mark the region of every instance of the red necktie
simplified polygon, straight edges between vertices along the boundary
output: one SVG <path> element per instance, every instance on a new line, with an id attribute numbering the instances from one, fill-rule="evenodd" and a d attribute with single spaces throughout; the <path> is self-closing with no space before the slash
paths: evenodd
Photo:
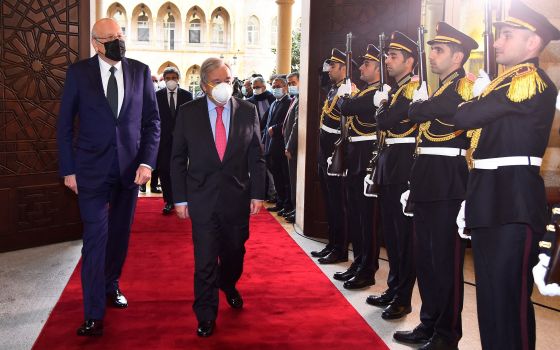
<path id="1" fill-rule="evenodd" d="M 223 122 L 222 115 L 224 108 L 223 106 L 217 106 L 216 109 L 217 116 L 216 120 L 215 133 L 215 141 L 216 147 L 220 160 L 222 160 L 225 152 L 227 142 L 226 135 L 225 127 Z"/>

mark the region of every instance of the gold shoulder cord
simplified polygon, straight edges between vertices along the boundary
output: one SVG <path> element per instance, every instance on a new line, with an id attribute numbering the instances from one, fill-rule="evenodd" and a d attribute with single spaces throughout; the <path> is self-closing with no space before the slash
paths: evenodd
<path id="1" fill-rule="evenodd" d="M 335 95 L 330 105 L 329 104 L 328 98 L 326 99 L 323 107 L 321 116 L 320 125 L 323 125 L 323 121 L 325 116 L 327 116 L 332 119 L 338 122 L 340 122 L 340 117 L 332 113 L 332 112 L 336 106 L 339 97 Z"/>
<path id="2" fill-rule="evenodd" d="M 368 136 L 372 135 L 375 131 L 363 131 L 359 130 L 358 126 L 361 126 L 365 128 L 373 128 L 377 125 L 374 123 L 368 123 L 360 121 L 359 118 L 351 117 L 349 119 L 350 121 L 349 126 L 357 135 L 362 136 Z M 371 86 L 358 93 L 359 97 L 363 96 L 367 93 L 374 90 L 376 90 L 379 88 L 376 86 Z"/>
<path id="3" fill-rule="evenodd" d="M 390 105 L 391 107 L 395 103 L 397 99 L 400 95 L 402 93 L 405 98 L 411 100 L 413 95 L 414 89 L 418 88 L 419 84 L 418 80 L 413 82 L 410 82 L 401 86 L 393 96 Z M 387 129 L 387 136 L 394 138 L 401 138 L 406 137 L 410 135 L 417 129 L 418 125 L 414 124 L 411 128 L 403 133 L 399 134 L 394 133 Z M 402 121 L 404 122 L 409 121 L 408 120 Z"/>
<path id="4" fill-rule="evenodd" d="M 536 95 L 537 91 L 541 94 L 547 86 L 538 73 L 537 69 L 533 63 L 525 63 L 524 64 L 516 65 L 505 71 L 492 81 L 478 98 L 479 99 L 488 95 L 493 91 L 509 86 L 508 91 L 506 95 L 511 102 L 518 103 L 527 100 Z M 471 159 L 478 145 L 482 132 L 482 128 L 470 130 L 467 135 L 471 137 L 470 153 Z M 504 83 L 504 81 L 511 77 L 511 83 Z M 472 169 L 471 162 L 469 164 Z"/>

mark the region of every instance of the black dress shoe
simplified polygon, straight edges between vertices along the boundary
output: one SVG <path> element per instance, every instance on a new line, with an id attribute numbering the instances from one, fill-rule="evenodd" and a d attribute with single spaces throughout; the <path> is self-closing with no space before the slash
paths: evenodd
<path id="1" fill-rule="evenodd" d="M 291 209 L 284 209 L 284 212 L 280 215 L 285 218 L 291 215 L 295 214 L 295 210 Z"/>
<path id="2" fill-rule="evenodd" d="M 318 258 L 327 256 L 332 250 L 332 248 L 327 245 L 320 251 L 313 251 L 310 253 L 312 257 L 314 257 Z"/>
<path id="3" fill-rule="evenodd" d="M 285 217 L 285 221 L 288 223 L 295 223 L 295 215 L 292 215 Z"/>
<path id="4" fill-rule="evenodd" d="M 117 308 L 127 308 L 128 304 L 126 297 L 125 297 L 119 289 L 118 288 L 115 292 L 107 294 L 107 298 L 110 305 Z"/>
<path id="5" fill-rule="evenodd" d="M 381 317 L 386 320 L 397 319 L 401 318 L 410 313 L 411 313 L 411 306 L 404 306 L 393 304 L 391 304 L 383 310 Z"/>
<path id="6" fill-rule="evenodd" d="M 387 291 L 386 291 L 379 295 L 371 295 L 366 298 L 366 303 L 372 305 L 380 307 L 383 307 L 389 305 L 392 301 L 394 297 L 393 293 L 391 293 Z"/>
<path id="7" fill-rule="evenodd" d="M 319 264 L 333 264 L 341 262 L 347 262 L 348 260 L 348 255 L 346 254 L 339 253 L 338 251 L 334 250 L 333 250 L 326 256 L 318 259 Z"/>
<path id="8" fill-rule="evenodd" d="M 344 288 L 350 290 L 360 289 L 375 285 L 375 280 L 373 272 L 368 274 L 364 273 L 357 273 L 355 276 L 345 282 L 343 285 Z"/>
<path id="9" fill-rule="evenodd" d="M 424 344 L 428 342 L 432 336 L 433 331 L 427 330 L 421 323 L 411 331 L 397 331 L 393 334 L 393 338 L 398 341 L 409 344 Z"/>
<path id="10" fill-rule="evenodd" d="M 357 270 L 357 266 L 353 265 L 351 265 L 346 271 L 342 272 L 336 272 L 333 276 L 334 279 L 336 280 L 343 281 L 347 281 L 352 278 L 353 278 Z"/>
<path id="11" fill-rule="evenodd" d="M 283 217 L 283 216 L 286 212 L 286 209 L 282 208 L 282 209 L 276 212 L 277 215 Z"/>
<path id="12" fill-rule="evenodd" d="M 443 337 L 437 335 L 433 335 L 429 342 L 427 343 L 418 349 L 421 350 L 458 350 L 458 345 L 454 342 L 450 342 L 443 338 Z"/>
<path id="13" fill-rule="evenodd" d="M 170 215 L 174 207 L 174 205 L 170 203 L 166 203 L 162 211 L 163 216 L 164 215 Z"/>
<path id="14" fill-rule="evenodd" d="M 275 206 L 267 208 L 267 211 L 272 212 L 277 212 L 283 209 L 283 208 L 276 205 Z"/>
<path id="15" fill-rule="evenodd" d="M 140 185 L 139 191 L 142 193 L 145 193 L 146 191 L 146 185 Z"/>
<path id="16" fill-rule="evenodd" d="M 157 188 L 151 188 L 151 193 L 158 193 L 156 194 L 162 193 L 161 189 L 160 189 L 156 187 Z"/>
<path id="17" fill-rule="evenodd" d="M 103 333 L 103 321 L 101 320 L 88 319 L 78 328 L 77 333 L 78 336 L 101 336 Z"/>
<path id="18" fill-rule="evenodd" d="M 215 322 L 216 321 L 213 320 L 209 321 L 201 321 L 198 323 L 197 334 L 200 337 L 208 337 L 212 335 L 215 327 Z"/>
<path id="19" fill-rule="evenodd" d="M 234 292 L 226 293 L 226 299 L 228 303 L 232 308 L 237 309 L 241 309 L 243 306 L 243 300 L 240 294 L 237 290 L 232 291 Z"/>

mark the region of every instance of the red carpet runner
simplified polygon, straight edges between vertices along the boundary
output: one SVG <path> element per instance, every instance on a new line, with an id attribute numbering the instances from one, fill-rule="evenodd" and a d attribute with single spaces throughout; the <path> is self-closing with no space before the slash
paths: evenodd
<path id="1" fill-rule="evenodd" d="M 220 292 L 220 308 L 215 335 L 205 339 L 197 337 L 195 331 L 197 323 L 191 307 L 193 300 L 193 254 L 190 222 L 182 222 L 174 216 L 163 217 L 160 212 L 162 205 L 161 199 L 144 198 L 139 200 L 130 243 L 129 253 L 121 281 L 121 288 L 129 300 L 129 308 L 122 310 L 108 308 L 105 320 L 105 334 L 99 338 L 78 337 L 75 333 L 83 316 L 79 272 L 77 267 L 35 344 L 34 349 L 214 349 L 283 349 L 389 349 L 384 343 L 291 238 L 274 218 L 266 211 L 252 218 L 250 238 L 246 246 L 245 273 L 237 286 L 245 300 L 244 310 L 232 310 L 225 301 L 224 295 Z"/>

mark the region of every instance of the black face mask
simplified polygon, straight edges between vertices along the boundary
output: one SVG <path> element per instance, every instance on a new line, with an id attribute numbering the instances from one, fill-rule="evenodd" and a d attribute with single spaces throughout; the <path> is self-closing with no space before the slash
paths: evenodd
<path id="1" fill-rule="evenodd" d="M 116 39 L 115 40 L 107 42 L 104 43 L 105 52 L 105 56 L 110 59 L 114 61 L 121 61 L 122 59 L 125 55 L 126 49 L 124 40 Z"/>

